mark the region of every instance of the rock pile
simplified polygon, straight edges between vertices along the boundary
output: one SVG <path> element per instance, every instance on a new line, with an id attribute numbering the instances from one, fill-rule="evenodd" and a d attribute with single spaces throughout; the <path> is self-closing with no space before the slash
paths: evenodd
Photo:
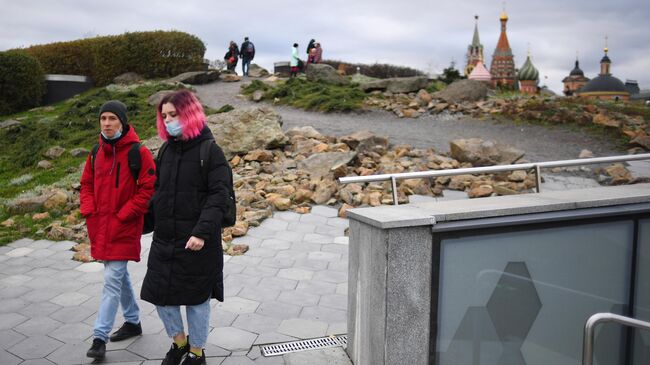
<path id="1" fill-rule="evenodd" d="M 451 141 L 451 154 L 447 155 L 431 149 L 418 149 L 408 145 L 391 146 L 386 138 L 364 130 L 338 138 L 321 134 L 312 127 L 294 128 L 286 132 L 281 131 L 282 118 L 270 108 L 253 108 L 208 116 L 208 123 L 233 167 L 237 204 L 237 224 L 224 230 L 224 250 L 230 254 L 241 254 L 247 248 L 231 245 L 232 238 L 246 235 L 249 228 L 258 225 L 275 211 L 292 210 L 301 213 L 309 212 L 311 204 L 325 204 L 339 207 L 339 215 L 344 218 L 348 209 L 361 206 L 374 206 L 393 203 L 390 182 L 340 185 L 337 179 L 344 176 L 365 176 L 379 174 L 463 168 L 520 162 L 524 152 L 508 146 L 475 138 Z M 16 198 L 6 207 L 14 216 L 0 224 L 5 227 L 14 225 L 21 214 L 35 219 L 53 220 L 41 212 L 52 212 L 55 218 L 42 232 L 52 239 L 64 239 L 87 243 L 84 222 L 79 213 L 79 183 L 75 181 L 66 189 L 45 189 L 41 193 Z M 472 198 L 496 195 L 516 194 L 529 191 L 535 186 L 535 176 L 525 171 L 515 171 L 501 174 L 463 175 L 426 179 L 398 180 L 397 192 L 399 203 L 406 203 L 412 194 L 435 196 L 440 195 L 444 189 L 464 191 Z M 613 166 L 601 172 L 611 184 L 629 183 L 631 176 L 623 166 Z M 155 137 L 143 142 L 155 155 L 162 142 Z M 87 249 L 81 247 L 75 257 L 88 259 Z"/>

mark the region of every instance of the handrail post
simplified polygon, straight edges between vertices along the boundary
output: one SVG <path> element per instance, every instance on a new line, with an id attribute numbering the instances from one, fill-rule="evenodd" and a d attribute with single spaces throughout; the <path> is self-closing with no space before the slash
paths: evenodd
<path id="1" fill-rule="evenodd" d="M 584 329 L 583 348 L 583 358 L 582 365 L 593 365 L 594 334 L 596 326 L 601 323 L 608 322 L 614 322 L 622 325 L 645 330 L 650 330 L 650 322 L 640 320 L 633 318 L 611 313 L 596 313 L 587 319 Z"/>
<path id="2" fill-rule="evenodd" d="M 398 205 L 399 204 L 398 200 L 397 187 L 396 182 L 396 178 L 393 174 L 391 177 L 391 183 L 392 193 L 393 203 L 394 205 Z"/>
<path id="3" fill-rule="evenodd" d="M 541 192 L 541 169 L 539 165 L 535 165 L 534 167 L 536 176 L 536 192 L 539 193 Z"/>

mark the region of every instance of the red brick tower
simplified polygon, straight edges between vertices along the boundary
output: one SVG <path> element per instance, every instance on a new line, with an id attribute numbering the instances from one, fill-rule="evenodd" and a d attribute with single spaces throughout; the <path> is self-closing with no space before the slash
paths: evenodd
<path id="1" fill-rule="evenodd" d="M 506 24 L 508 20 L 508 17 L 504 9 L 500 16 L 501 28 L 501 33 L 495 50 L 493 54 L 490 72 L 492 76 L 493 84 L 496 87 L 503 87 L 515 89 L 517 87 L 516 82 L 516 75 L 514 59 L 508 40 L 506 32 Z"/>

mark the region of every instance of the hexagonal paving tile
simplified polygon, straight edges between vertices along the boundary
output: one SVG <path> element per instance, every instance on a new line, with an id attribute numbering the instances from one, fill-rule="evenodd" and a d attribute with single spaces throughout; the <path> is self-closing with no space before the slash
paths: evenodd
<path id="1" fill-rule="evenodd" d="M 224 327 L 222 328 L 215 328 L 210 334 L 208 338 L 208 342 L 230 351 L 247 351 L 252 345 L 257 336 L 256 334 L 234 327 Z"/>
<path id="2" fill-rule="evenodd" d="M 64 345 L 62 342 L 56 340 L 46 336 L 31 336 L 8 349 L 12 353 L 23 359 L 36 359 L 45 357 Z"/>

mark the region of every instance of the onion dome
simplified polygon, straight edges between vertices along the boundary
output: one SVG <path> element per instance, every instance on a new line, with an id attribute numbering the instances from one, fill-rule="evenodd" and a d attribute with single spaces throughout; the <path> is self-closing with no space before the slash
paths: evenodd
<path id="1" fill-rule="evenodd" d="M 506 10 L 503 10 L 500 15 L 500 20 L 508 20 L 508 16 L 506 12 L 504 11 Z"/>
<path id="2" fill-rule="evenodd" d="M 468 79 L 479 81 L 491 81 L 491 75 L 490 73 L 484 65 L 482 61 L 478 61 L 478 62 L 468 77 Z"/>
<path id="3" fill-rule="evenodd" d="M 570 72 L 570 76 L 584 76 L 584 72 L 579 68 L 579 62 L 580 61 L 576 60 L 574 69 Z"/>
<path id="4" fill-rule="evenodd" d="M 524 64 L 520 70 L 519 71 L 518 75 L 518 79 L 524 81 L 537 81 L 539 78 L 539 74 L 538 70 L 534 67 L 531 61 L 530 56 L 528 56 Z"/>

